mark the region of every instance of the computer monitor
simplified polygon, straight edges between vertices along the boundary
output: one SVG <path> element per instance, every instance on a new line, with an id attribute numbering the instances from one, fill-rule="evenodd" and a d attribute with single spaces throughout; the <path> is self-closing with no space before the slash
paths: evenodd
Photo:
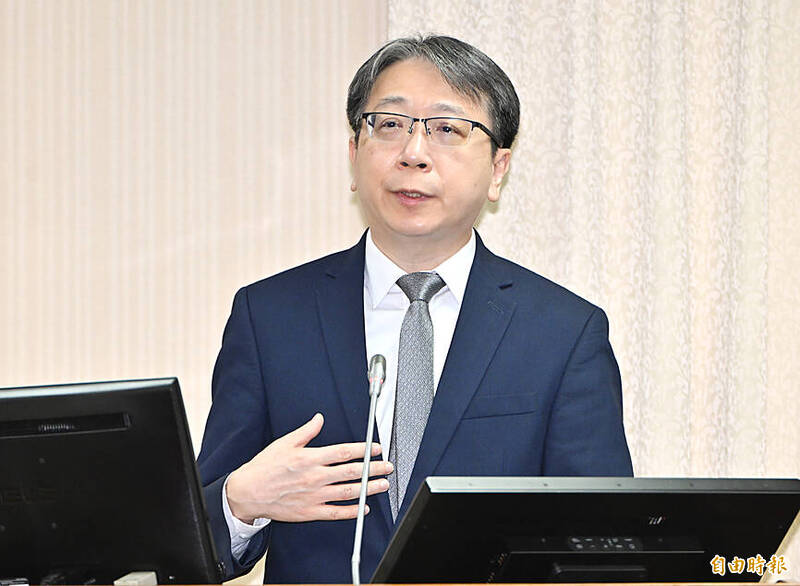
<path id="1" fill-rule="evenodd" d="M 31 583 L 109 584 L 131 571 L 156 571 L 159 583 L 219 583 L 221 575 L 207 519 L 178 381 L 174 378 L 0 389 L 0 579 L 23 577 Z"/>
<path id="2" fill-rule="evenodd" d="M 758 569 L 765 571 L 773 556 L 800 509 L 800 480 L 722 479 L 429 477 L 418 491 L 372 578 L 372 583 L 455 582 L 668 582 L 759 581 Z M 748 570 L 748 558 L 753 558 L 752 572 Z"/>

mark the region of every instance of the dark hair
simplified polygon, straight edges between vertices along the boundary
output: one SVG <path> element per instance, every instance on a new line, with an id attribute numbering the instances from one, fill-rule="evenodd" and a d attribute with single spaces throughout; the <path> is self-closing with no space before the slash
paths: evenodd
<path id="1" fill-rule="evenodd" d="M 349 86 L 347 105 L 348 120 L 358 142 L 361 126 L 361 117 L 375 82 L 382 71 L 394 63 L 415 58 L 423 59 L 434 65 L 441 73 L 446 82 L 458 93 L 485 106 L 491 120 L 492 130 L 503 148 L 511 147 L 518 130 L 520 106 L 518 96 L 509 78 L 493 60 L 472 45 L 448 36 L 422 36 L 415 38 L 402 38 L 391 41 L 378 50 L 359 68 Z"/>

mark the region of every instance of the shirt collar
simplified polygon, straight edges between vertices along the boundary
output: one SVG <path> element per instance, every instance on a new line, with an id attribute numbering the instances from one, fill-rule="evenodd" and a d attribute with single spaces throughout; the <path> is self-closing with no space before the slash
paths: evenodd
<path id="1" fill-rule="evenodd" d="M 373 240 L 369 230 L 366 238 L 365 261 L 365 286 L 369 293 L 372 309 L 377 308 L 396 283 L 397 279 L 406 273 L 378 249 Z M 452 256 L 433 269 L 444 281 L 446 285 L 440 293 L 450 290 L 460 307 L 463 298 L 472 264 L 474 260 L 476 248 L 475 230 L 471 230 L 469 241 Z"/>

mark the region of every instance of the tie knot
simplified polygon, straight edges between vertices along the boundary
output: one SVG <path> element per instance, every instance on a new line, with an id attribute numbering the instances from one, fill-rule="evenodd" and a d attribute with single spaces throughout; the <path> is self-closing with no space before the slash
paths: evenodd
<path id="1" fill-rule="evenodd" d="M 428 303 L 431 299 L 445 284 L 439 275 L 434 272 L 416 272 L 402 276 L 397 280 L 397 284 L 406 295 L 411 302 L 418 300 Z"/>

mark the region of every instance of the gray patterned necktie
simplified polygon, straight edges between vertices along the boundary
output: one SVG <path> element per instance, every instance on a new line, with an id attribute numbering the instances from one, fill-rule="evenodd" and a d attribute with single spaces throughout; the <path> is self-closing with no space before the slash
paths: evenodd
<path id="1" fill-rule="evenodd" d="M 400 334 L 397 381 L 389 460 L 394 466 L 394 473 L 388 476 L 390 484 L 389 493 L 392 516 L 395 521 L 402 504 L 432 404 L 434 391 L 433 358 L 433 329 L 428 304 L 431 299 L 445 284 L 437 273 L 415 272 L 403 276 L 396 282 L 411 302 L 403 321 Z"/>

